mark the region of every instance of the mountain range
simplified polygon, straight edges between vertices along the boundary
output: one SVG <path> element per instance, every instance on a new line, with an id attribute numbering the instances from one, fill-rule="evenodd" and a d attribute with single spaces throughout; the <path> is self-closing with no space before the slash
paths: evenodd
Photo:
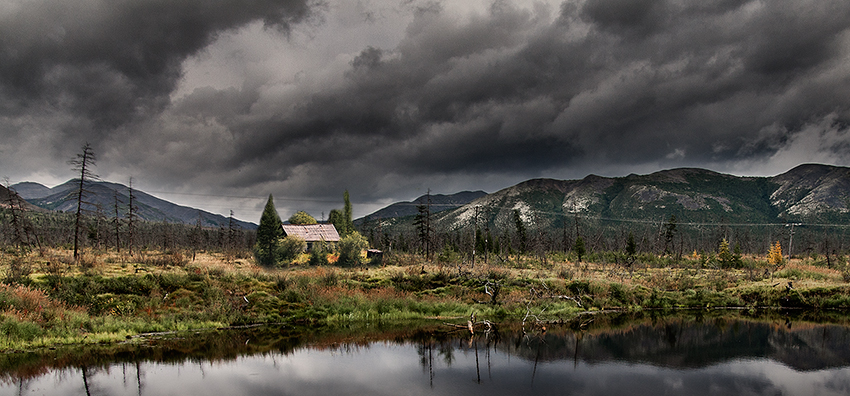
<path id="1" fill-rule="evenodd" d="M 48 210 L 41 208 L 30 203 L 23 199 L 16 191 L 10 190 L 4 186 L 0 185 L 0 208 L 8 208 L 13 205 L 18 206 L 25 211 L 48 212 Z"/>
<path id="2" fill-rule="evenodd" d="M 576 218 L 600 222 L 662 222 L 674 215 L 679 223 L 737 224 L 805 222 L 847 224 L 850 219 L 850 168 L 816 164 L 803 164 L 779 175 L 770 177 L 742 177 L 696 168 L 684 168 L 665 170 L 646 175 L 633 174 L 623 177 L 604 177 L 591 175 L 579 180 L 533 179 L 474 199 L 462 206 L 432 214 L 432 224 L 436 229 L 449 230 L 465 228 L 476 224 L 497 229 L 514 229 L 515 212 L 519 213 L 524 222 L 552 228 L 564 227 Z M 394 227 L 412 228 L 413 216 L 390 218 L 386 209 L 375 213 L 384 213 L 380 224 L 391 233 Z"/>
<path id="3" fill-rule="evenodd" d="M 476 225 L 498 229 L 513 229 L 517 212 L 525 223 L 551 228 L 560 228 L 580 217 L 583 221 L 660 223 L 675 215 L 678 222 L 696 224 L 782 224 L 792 222 L 850 224 L 850 168 L 817 164 L 805 164 L 773 177 L 742 177 L 696 168 L 681 168 L 661 171 L 645 175 L 632 174 L 624 177 L 606 177 L 591 175 L 579 180 L 532 179 L 490 194 L 480 191 L 466 191 L 448 195 L 437 194 L 422 196 L 412 201 L 395 203 L 355 221 L 359 228 L 371 228 L 379 221 L 387 233 L 412 228 L 417 206 L 430 204 L 434 229 L 449 230 L 460 229 Z M 229 219 L 220 215 L 171 203 L 138 190 L 133 190 L 137 215 L 143 220 L 195 224 L 200 216 L 203 225 L 209 227 L 227 226 Z M 78 180 L 71 180 L 53 188 L 30 182 L 16 184 L 10 187 L 32 205 L 28 209 L 40 208 L 68 212 L 76 210 L 75 196 Z M 98 208 L 107 216 L 114 216 L 116 200 L 120 217 L 126 216 L 130 188 L 121 184 L 98 181 L 89 183 L 86 209 L 93 213 Z M 0 192 L 0 206 L 8 200 L 8 192 L 4 187 Z M 256 229 L 253 223 L 235 220 L 241 228 Z"/>
<path id="4" fill-rule="evenodd" d="M 430 206 L 431 213 L 435 213 L 460 207 L 469 203 L 476 199 L 486 196 L 487 192 L 480 191 L 465 191 L 449 195 L 440 194 L 424 195 L 412 201 L 407 201 L 394 203 L 373 213 L 356 220 L 354 224 L 360 224 L 367 221 L 410 216 L 418 214 L 418 206 Z"/>
<path id="5" fill-rule="evenodd" d="M 227 227 L 229 223 L 229 218 L 194 208 L 178 205 L 151 195 L 139 190 L 133 189 L 133 204 L 137 216 L 145 221 L 196 224 L 200 220 L 203 227 Z M 50 188 L 38 183 L 25 182 L 12 185 L 11 189 L 31 204 L 44 209 L 65 212 L 76 212 L 77 198 L 75 194 L 79 187 L 79 179 L 73 179 L 60 185 Z M 86 182 L 86 188 L 89 192 L 84 199 L 84 210 L 90 213 L 96 213 L 99 209 L 106 217 L 115 217 L 116 205 L 119 217 L 126 217 L 128 211 L 130 191 L 129 187 L 121 184 L 101 181 Z M 236 225 L 244 229 L 257 229 L 256 224 L 234 219 Z"/>

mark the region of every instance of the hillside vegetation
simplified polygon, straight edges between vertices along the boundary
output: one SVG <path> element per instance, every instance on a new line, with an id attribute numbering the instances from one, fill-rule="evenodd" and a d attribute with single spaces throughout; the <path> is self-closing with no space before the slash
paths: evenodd
<path id="1" fill-rule="evenodd" d="M 647 175 L 633 175 L 611 178 L 592 175 L 580 180 L 535 179 L 480 197 L 459 208 L 439 212 L 425 211 L 429 218 L 428 242 L 437 252 L 446 246 L 469 254 L 479 238 L 487 239 L 490 246 L 484 248 L 497 253 L 536 251 L 571 251 L 579 236 L 593 250 L 624 250 L 630 232 L 634 237 L 639 251 L 659 254 L 672 251 L 681 256 L 696 251 L 714 251 L 722 239 L 750 254 L 765 254 L 774 241 L 780 241 L 784 250 L 793 254 L 830 254 L 847 250 L 847 232 L 850 225 L 850 168 L 812 164 L 806 164 L 774 177 L 741 177 L 700 169 L 685 168 L 662 171 Z M 415 216 L 373 219 L 362 223 L 362 233 L 369 236 L 373 245 L 409 251 L 424 251 L 424 233 Z"/>

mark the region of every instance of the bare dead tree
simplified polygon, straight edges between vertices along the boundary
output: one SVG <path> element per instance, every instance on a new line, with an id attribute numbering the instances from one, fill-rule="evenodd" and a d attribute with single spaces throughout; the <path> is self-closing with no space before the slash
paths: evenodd
<path id="1" fill-rule="evenodd" d="M 136 212 L 138 208 L 135 206 L 134 201 L 135 196 L 134 196 L 132 184 L 132 177 L 130 177 L 128 185 L 128 210 L 127 214 L 128 222 L 128 250 L 131 257 L 133 253 L 134 236 L 135 228 L 136 224 L 135 223 L 137 214 Z"/>
<path id="2" fill-rule="evenodd" d="M 102 225 L 106 220 L 106 218 L 103 207 L 99 202 L 95 206 L 95 221 L 94 228 L 89 228 L 89 237 L 90 239 L 94 238 L 96 245 L 99 250 L 102 246 L 102 240 L 103 238 L 101 229 Z"/>
<path id="3" fill-rule="evenodd" d="M 22 249 L 24 246 L 28 246 L 35 242 L 38 246 L 39 242 L 34 232 L 34 228 L 28 220 L 26 216 L 26 210 L 22 199 L 10 185 L 8 179 L 5 179 L 5 182 L 8 196 L 6 202 L 11 218 L 10 222 L 12 227 L 13 243 Z"/>
<path id="4" fill-rule="evenodd" d="M 96 159 L 90 144 L 88 142 L 81 148 L 82 152 L 78 154 L 75 159 L 68 162 L 73 166 L 73 170 L 79 173 L 79 182 L 77 190 L 73 192 L 75 193 L 77 202 L 77 208 L 75 216 L 74 247 L 74 251 L 73 255 L 75 262 L 79 257 L 79 239 L 82 222 L 83 209 L 84 199 L 93 192 L 87 189 L 87 182 L 91 180 L 95 180 L 99 177 L 93 173 L 92 169 L 96 164 Z"/>
<path id="5" fill-rule="evenodd" d="M 235 240 L 236 242 L 237 229 L 238 225 L 235 223 L 234 214 L 232 210 L 230 210 L 230 214 L 228 220 L 228 226 L 225 251 L 226 255 L 228 261 L 232 261 L 234 257 L 234 253 L 236 246 Z"/>
<path id="6" fill-rule="evenodd" d="M 113 222 L 115 229 L 115 244 L 117 253 L 120 253 L 120 222 L 121 224 L 120 218 L 119 201 L 117 189 L 113 191 L 114 199 L 114 217 Z"/>
<path id="7" fill-rule="evenodd" d="M 14 191 L 8 187 L 9 183 L 6 179 L 7 191 L 8 195 L 6 204 L 8 205 L 11 218 L 10 223 L 12 227 L 13 243 L 19 247 L 26 243 L 25 236 L 23 231 L 22 218 L 21 212 L 17 205 Z"/>
<path id="8" fill-rule="evenodd" d="M 476 205 L 474 208 L 474 223 L 475 223 L 473 228 L 474 236 L 472 239 L 472 263 L 471 268 L 473 269 L 475 268 L 475 264 L 476 246 L 478 242 L 480 236 L 480 232 L 478 228 L 478 220 L 480 208 L 480 205 Z"/>
<path id="9" fill-rule="evenodd" d="M 536 235 L 533 242 L 534 248 L 535 253 L 544 265 L 548 264 L 547 263 L 546 251 L 547 251 L 545 242 L 540 218 L 538 213 L 534 211 L 534 220 L 536 228 Z"/>
<path id="10" fill-rule="evenodd" d="M 202 221 L 202 215 L 200 210 L 199 210 L 196 224 L 191 234 L 191 239 L 190 243 L 192 247 L 192 261 L 195 261 L 197 252 L 200 248 L 201 243 Z"/>

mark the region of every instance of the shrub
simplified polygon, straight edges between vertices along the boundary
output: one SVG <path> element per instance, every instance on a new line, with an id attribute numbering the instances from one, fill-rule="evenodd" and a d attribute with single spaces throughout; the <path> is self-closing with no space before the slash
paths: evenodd
<path id="1" fill-rule="evenodd" d="M 365 237 L 364 237 L 357 232 L 352 232 L 352 233 L 342 238 L 338 244 L 339 254 L 338 264 L 344 266 L 353 266 L 361 264 L 361 252 L 368 247 L 368 242 Z"/>
<path id="2" fill-rule="evenodd" d="M 267 247 L 257 244 L 254 247 L 254 254 L 255 260 L 258 264 L 262 266 L 269 267 L 274 266 L 276 263 L 274 254 L 270 253 Z M 274 248 L 278 248 L 275 245 Z"/>
<path id="3" fill-rule="evenodd" d="M 281 240 L 278 249 L 278 257 L 279 263 L 289 263 L 296 259 L 298 255 L 305 251 L 307 246 L 305 240 L 296 236 L 287 236 Z"/>
<path id="4" fill-rule="evenodd" d="M 449 264 L 453 264 L 460 261 L 460 254 L 447 243 L 444 247 L 443 251 L 439 254 L 437 258 L 440 263 Z"/>
<path id="5" fill-rule="evenodd" d="M 561 279 L 568 280 L 572 280 L 575 274 L 573 270 L 569 268 L 563 266 L 559 269 L 558 273 L 558 277 Z"/>
<path id="6" fill-rule="evenodd" d="M 718 251 L 717 258 L 721 268 L 729 269 L 730 268 L 739 268 L 742 266 L 741 255 L 738 253 L 730 250 L 729 244 L 725 238 L 721 240 Z"/>
<path id="7" fill-rule="evenodd" d="M 141 259 L 139 261 L 144 264 L 160 267 L 166 267 L 171 266 L 182 267 L 189 263 L 188 258 L 183 256 L 183 254 L 177 251 L 169 252 L 161 254 L 155 255 L 143 254 Z"/>
<path id="8" fill-rule="evenodd" d="M 321 265 L 327 265 L 328 263 L 327 253 L 324 241 L 320 241 L 313 244 L 310 254 L 310 258 L 309 261 L 310 265 L 318 266 Z"/>
<path id="9" fill-rule="evenodd" d="M 307 213 L 303 211 L 299 211 L 294 214 L 288 220 L 290 224 L 299 225 L 307 225 L 318 224 L 315 218 Z"/>
<path id="10" fill-rule="evenodd" d="M 339 283 L 340 277 L 336 270 L 331 269 L 331 270 L 324 271 L 320 269 L 318 275 L 319 284 L 327 287 L 331 286 L 335 286 Z"/>
<path id="11" fill-rule="evenodd" d="M 18 339 L 27 341 L 31 341 L 42 334 L 42 329 L 34 323 L 25 321 L 19 321 L 14 318 L 5 317 L 0 324 L 0 334 L 11 339 Z"/>
<path id="12" fill-rule="evenodd" d="M 10 283 L 17 283 L 22 281 L 30 275 L 32 271 L 32 267 L 28 259 L 24 256 L 14 255 L 9 262 L 9 269 L 6 281 Z"/>

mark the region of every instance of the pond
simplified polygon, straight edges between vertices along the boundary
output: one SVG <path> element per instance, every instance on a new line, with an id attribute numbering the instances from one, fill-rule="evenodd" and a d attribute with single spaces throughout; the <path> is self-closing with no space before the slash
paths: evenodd
<path id="1" fill-rule="evenodd" d="M 520 394 L 601 395 L 850 395 L 850 323 L 843 318 L 811 319 L 803 313 L 775 313 L 770 316 L 753 318 L 737 315 L 660 316 L 641 314 L 583 317 L 565 324 L 538 326 L 500 325 L 489 331 L 470 331 L 438 322 L 422 325 L 400 324 L 377 326 L 367 329 L 342 329 L 304 332 L 278 328 L 217 331 L 184 337 L 147 337 L 144 342 L 100 348 L 3 354 L 0 395 L 445 395 L 515 395 Z"/>

